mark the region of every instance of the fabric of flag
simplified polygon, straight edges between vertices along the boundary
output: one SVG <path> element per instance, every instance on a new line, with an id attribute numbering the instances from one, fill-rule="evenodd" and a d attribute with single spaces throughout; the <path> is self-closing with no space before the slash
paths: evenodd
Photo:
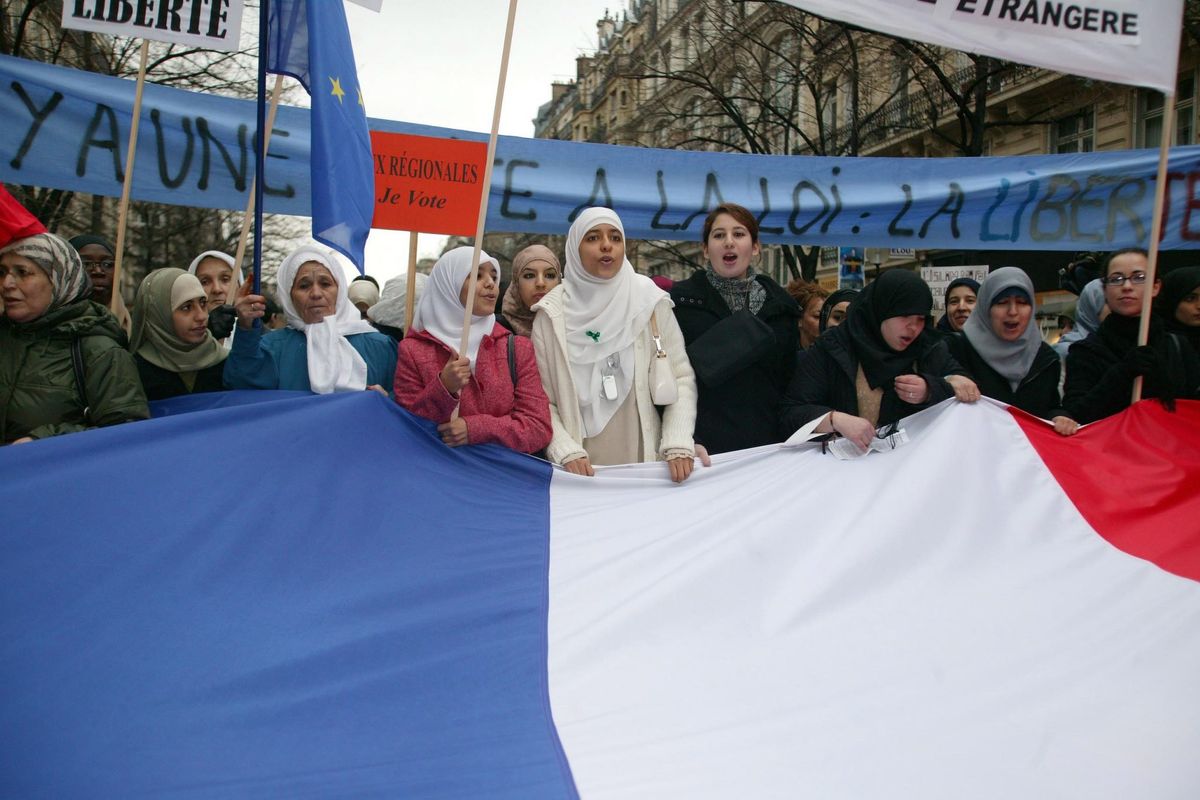
<path id="1" fill-rule="evenodd" d="M 44 225 L 17 201 L 4 187 L 0 184 L 0 248 L 14 240 L 46 232 Z"/>
<path id="2" fill-rule="evenodd" d="M 1195 800 L 1200 785 L 1200 403 L 1182 401 L 1173 415 L 1151 400 L 1065 439 L 1040 422 L 995 404 L 945 404 L 904 421 L 910 442 L 892 451 L 840 462 L 816 446 L 765 448 L 722 455 L 677 487 L 661 463 L 602 469 L 587 479 L 495 446 L 446 448 L 432 428 L 374 392 L 332 395 L 235 391 L 158 403 L 152 420 L 0 449 L 4 525 L 0 527 L 0 797 L 824 798 L 1141 798 Z"/>
<path id="3" fill-rule="evenodd" d="M 1175 94 L 1183 16 L 1183 0 L 1104 0 L 1094 3 L 1060 2 L 1056 0 L 781 0 L 817 15 L 895 36 L 1111 82 L 1148 87 L 1170 94 Z"/>
<path id="4" fill-rule="evenodd" d="M 266 70 L 296 78 L 311 95 L 311 196 L 313 237 L 340 251 L 354 262 L 361 273 L 364 269 L 364 250 L 374 213 L 374 172 L 364 101 L 358 78 L 343 3 L 336 0 L 270 0 Z"/>

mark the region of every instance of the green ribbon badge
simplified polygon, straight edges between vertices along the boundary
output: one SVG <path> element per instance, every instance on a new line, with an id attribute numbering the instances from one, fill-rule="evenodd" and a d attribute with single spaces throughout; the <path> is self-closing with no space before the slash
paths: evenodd
<path id="1" fill-rule="evenodd" d="M 587 336 L 591 338 L 594 342 L 598 343 L 601 335 L 600 331 L 592 331 L 590 330 L 585 332 Z"/>

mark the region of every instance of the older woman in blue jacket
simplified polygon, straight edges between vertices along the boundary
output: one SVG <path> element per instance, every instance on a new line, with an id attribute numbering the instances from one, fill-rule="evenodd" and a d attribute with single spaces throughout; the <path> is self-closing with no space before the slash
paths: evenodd
<path id="1" fill-rule="evenodd" d="M 266 298 L 244 291 L 235 303 L 239 330 L 225 364 L 224 383 L 230 389 L 270 389 L 309 390 L 319 394 L 390 386 L 398 357 L 394 341 L 368 324 L 348 299 L 344 275 L 332 251 L 309 244 L 294 250 L 281 264 L 277 274 L 277 297 L 287 319 L 287 327 L 264 334 L 261 328 L 253 328 L 253 321 L 265 314 Z"/>

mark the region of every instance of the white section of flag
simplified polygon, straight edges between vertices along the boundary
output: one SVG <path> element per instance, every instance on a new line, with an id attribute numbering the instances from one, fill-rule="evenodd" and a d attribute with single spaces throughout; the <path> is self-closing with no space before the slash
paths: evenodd
<path id="1" fill-rule="evenodd" d="M 762 448 L 722 460 L 668 492 L 662 463 L 610 469 L 591 480 L 556 471 L 551 488 L 549 679 L 553 715 L 581 797 L 593 798 L 973 798 L 1196 799 L 1200 789 L 1200 585 L 1112 548 L 1081 517 L 1006 410 L 988 403 L 943 405 L 908 420 L 910 445 L 844 463 L 813 449 Z"/>
<path id="2" fill-rule="evenodd" d="M 946 0 L 782 0 L 787 3 L 819 15 L 888 34 L 1102 80 L 1149 87 L 1174 94 L 1182 23 L 1182 0 Z"/>

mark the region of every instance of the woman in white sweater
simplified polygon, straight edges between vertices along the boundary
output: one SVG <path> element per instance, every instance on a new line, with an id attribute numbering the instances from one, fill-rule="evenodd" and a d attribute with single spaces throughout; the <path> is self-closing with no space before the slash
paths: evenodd
<path id="1" fill-rule="evenodd" d="M 566 244 L 564 281 L 536 304 L 532 336 L 542 383 L 550 402 L 553 436 L 546 452 L 550 460 L 579 475 L 593 476 L 592 466 L 666 460 L 673 481 L 682 482 L 691 474 L 695 452 L 693 440 L 697 396 L 695 380 L 669 296 L 636 271 L 625 257 L 624 227 L 616 213 L 608 208 L 591 208 L 580 214 L 569 231 Z M 662 407 L 661 419 L 650 392 L 651 363 L 657 350 L 652 333 L 656 326 L 677 387 L 677 400 Z"/>

